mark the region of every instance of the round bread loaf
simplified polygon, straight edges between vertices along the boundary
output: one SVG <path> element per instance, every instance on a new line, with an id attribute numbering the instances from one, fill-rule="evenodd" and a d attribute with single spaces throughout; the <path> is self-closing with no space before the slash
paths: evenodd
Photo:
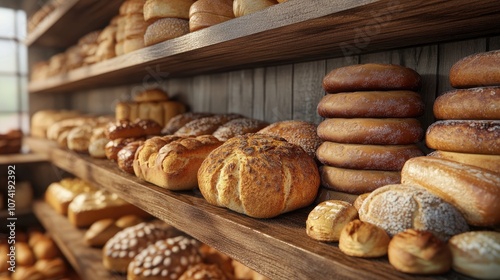
<path id="1" fill-rule="evenodd" d="M 500 268 L 500 232 L 486 231 L 475 231 L 473 232 L 467 232 L 452 237 L 449 241 L 449 245 L 453 258 L 453 262 L 452 266 L 454 270 L 469 276 L 480 279 L 498 279 Z"/>
<path id="2" fill-rule="evenodd" d="M 226 21 L 231 19 L 235 17 L 233 11 L 233 0 L 198 0 L 190 6 L 189 15 L 189 21 L 190 31 L 192 32 Z"/>
<path id="3" fill-rule="evenodd" d="M 440 158 L 458 162 L 464 164 L 470 165 L 482 168 L 489 170 L 493 172 L 500 172 L 500 155 L 473 154 L 465 153 L 461 153 L 442 151 L 438 150 L 428 154 L 428 156 Z"/>
<path id="4" fill-rule="evenodd" d="M 106 145 L 109 141 L 106 136 L 105 132 L 106 128 L 103 126 L 94 129 L 90 138 L 89 143 L 88 152 L 92 157 L 97 158 L 106 158 L 105 147 Z"/>
<path id="5" fill-rule="evenodd" d="M 350 256 L 370 258 L 373 257 L 380 257 L 386 255 L 387 253 L 390 238 L 386 232 L 381 228 L 372 224 L 365 222 L 356 219 L 348 223 L 341 231 L 339 242 L 339 249 L 344 253 Z"/>
<path id="6" fill-rule="evenodd" d="M 409 229 L 394 236 L 389 244 L 388 253 L 389 263 L 398 270 L 406 273 L 415 274 L 441 274 L 451 270 L 451 253 L 446 243 L 443 242 L 437 238 L 430 232 Z"/>
<path id="7" fill-rule="evenodd" d="M 225 141 L 235 136 L 239 135 L 243 135 L 249 133 L 253 133 L 257 132 L 262 129 L 268 125 L 268 123 L 260 120 L 247 118 L 237 118 L 239 119 L 234 119 L 224 124 L 217 129 L 212 135 L 221 141 Z"/>
<path id="8" fill-rule="evenodd" d="M 401 170 L 405 162 L 410 158 L 424 155 L 422 151 L 415 145 L 376 145 L 354 144 L 347 144 L 325 141 L 317 148 L 316 155 L 319 161 L 326 165 L 343 168 L 397 171 Z"/>
<path id="9" fill-rule="evenodd" d="M 173 18 L 162 18 L 157 20 L 148 26 L 144 34 L 144 42 L 145 46 L 149 46 L 184 35 L 185 34 L 189 33 L 189 21 L 185 19 Z"/>
<path id="10" fill-rule="evenodd" d="M 310 212 L 306 221 L 306 232 L 308 236 L 316 240 L 330 242 L 335 242 L 339 240 L 342 229 L 351 221 L 357 218 L 358 213 L 351 203 L 339 200 L 329 200 L 320 203 Z"/>
<path id="11" fill-rule="evenodd" d="M 212 116 L 214 115 L 210 113 L 202 113 L 186 112 L 188 113 L 183 113 L 173 117 L 169 120 L 163 129 L 161 133 L 166 135 L 175 133 L 178 130 L 189 122 L 194 120 L 197 119 Z"/>
<path id="12" fill-rule="evenodd" d="M 449 78 L 451 86 L 457 88 L 466 88 L 482 86 L 489 86 L 500 85 L 500 50 L 478 53 L 463 58 L 454 64 L 450 70 Z"/>
<path id="13" fill-rule="evenodd" d="M 413 229 L 433 232 L 437 237 L 443 240 L 448 240 L 451 236 L 470 230 L 464 218 L 456 208 L 422 188 L 409 185 L 396 184 L 382 187 L 372 192 L 364 201 L 359 211 L 360 220 L 374 224 L 386 230 L 389 235 L 393 236 L 407 229 Z"/>
<path id="14" fill-rule="evenodd" d="M 144 19 L 149 23 L 155 22 L 159 19 L 164 18 L 175 18 L 187 20 L 189 19 L 189 11 L 192 4 L 196 2 L 195 0 L 171 0 L 167 1 L 161 0 L 147 0 L 143 7 Z"/>
<path id="15" fill-rule="evenodd" d="M 420 95 L 412 91 L 362 91 L 360 92 L 326 94 L 319 103 L 317 109 L 319 115 L 326 118 L 358 118 L 362 117 L 373 118 L 406 118 L 417 117 L 423 114 L 425 106 Z"/>
<path id="16" fill-rule="evenodd" d="M 161 89 L 157 88 L 153 88 L 151 89 L 145 90 L 138 93 L 134 95 L 133 100 L 136 102 L 151 102 L 168 101 L 169 99 L 168 93 Z"/>
<path id="17" fill-rule="evenodd" d="M 326 119 L 319 124 L 317 130 L 318 135 L 322 140 L 341 143 L 358 144 L 391 145 L 400 145 L 413 144 L 418 142 L 423 138 L 424 132 L 420 122 L 416 119 L 412 118 L 382 118 L 378 119 L 372 118 L 334 118 L 330 119 Z"/>
<path id="18" fill-rule="evenodd" d="M 433 108 L 434 116 L 438 119 L 475 120 L 500 120 L 500 87 L 478 87 L 480 88 L 460 89 L 449 91 L 440 96 L 438 96 L 434 103 Z"/>
<path id="19" fill-rule="evenodd" d="M 233 5 L 233 10 L 235 17 L 239 17 L 259 11 L 276 4 L 278 3 L 274 0 L 234 0 Z"/>
<path id="20" fill-rule="evenodd" d="M 159 240 L 150 245 L 140 252 L 128 266 L 127 277 L 128 280 L 150 280 L 173 279 L 177 279 L 191 266 L 201 262 L 201 258 L 198 251 L 199 243 L 194 239 L 184 236 L 178 236 L 163 240 Z"/>
<path id="21" fill-rule="evenodd" d="M 444 159 L 432 157 L 418 157 L 410 159 L 406 162 L 402 170 L 402 183 L 420 186 L 454 206 L 461 212 L 469 224 L 479 226 L 489 226 L 500 224 L 500 181 L 500 173 L 488 171 L 488 170 Z"/>
<path id="22" fill-rule="evenodd" d="M 264 134 L 273 136 L 280 137 L 291 143 L 299 146 L 307 152 L 310 156 L 314 158 L 316 150 L 322 142 L 322 141 L 318 136 L 316 132 L 317 128 L 315 124 L 309 122 L 297 120 L 290 120 L 286 121 L 282 121 L 274 123 L 264 128 L 257 133 Z"/>
<path id="23" fill-rule="evenodd" d="M 17 242 L 15 247 L 16 253 L 16 263 L 20 266 L 31 266 L 35 263 L 36 259 L 35 256 L 28 243 L 22 242 Z"/>
<path id="24" fill-rule="evenodd" d="M 421 77 L 417 72 L 409 68 L 400 65 L 388 64 L 359 64 L 357 65 L 352 65 L 335 69 L 329 72 L 323 79 L 323 87 L 326 92 L 331 93 L 345 92 L 364 91 L 393 90 L 406 90 L 419 91 L 421 84 Z"/>
<path id="25" fill-rule="evenodd" d="M 198 172 L 198 182 L 201 193 L 210 204 L 228 208 L 234 211 L 256 218 L 270 218 L 311 204 L 314 200 L 318 191 L 320 181 L 317 167 L 315 161 L 305 153 L 303 149 L 298 146 L 289 143 L 279 138 L 260 134 L 245 134 L 247 135 L 233 137 L 218 148 L 211 152 L 203 162 Z"/>
<path id="26" fill-rule="evenodd" d="M 361 194 L 373 191 L 374 190 L 385 185 L 392 184 L 396 184 L 400 183 L 400 171 L 363 170 L 339 168 L 325 165 L 319 168 L 322 186 L 337 191 L 353 194 Z"/>
<path id="27" fill-rule="evenodd" d="M 207 117 L 195 119 L 186 124 L 174 133 L 174 135 L 179 136 L 189 136 L 210 135 L 214 133 L 219 127 L 228 122 L 234 119 L 241 118 L 242 116 L 238 114 L 220 114 Z"/>
<path id="28" fill-rule="evenodd" d="M 455 152 L 482 154 L 487 154 L 500 155 L 500 120 L 447 120 L 435 122 L 428 127 L 425 140 L 428 147 L 434 149 Z"/>

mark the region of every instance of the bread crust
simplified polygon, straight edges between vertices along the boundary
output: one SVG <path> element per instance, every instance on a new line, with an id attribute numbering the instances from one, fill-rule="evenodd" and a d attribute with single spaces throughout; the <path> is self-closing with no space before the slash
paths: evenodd
<path id="1" fill-rule="evenodd" d="M 180 19 L 189 20 L 189 11 L 192 4 L 197 1 L 191 0 L 171 0 L 167 1 L 161 0 L 147 0 L 145 4 L 143 9 L 144 13 L 144 20 L 151 24 L 157 20 L 163 18 L 176 18 Z"/>
<path id="2" fill-rule="evenodd" d="M 500 85 L 500 50 L 478 53 L 467 56 L 461 59 L 454 64 L 450 70 L 449 78 L 451 86 L 457 88 L 467 88 L 481 86 L 491 86 Z"/>
<path id="3" fill-rule="evenodd" d="M 330 242 L 335 242 L 339 241 L 340 235 L 343 228 L 351 221 L 357 218 L 358 214 L 355 208 L 350 203 L 339 200 L 329 200 L 320 203 L 310 212 L 306 221 L 306 232 L 308 236 L 316 240 Z"/>
<path id="4" fill-rule="evenodd" d="M 157 20 L 148 26 L 144 34 L 144 42 L 145 46 L 149 46 L 184 35 L 185 34 L 189 33 L 189 22 L 187 19 L 171 18 L 162 18 Z"/>
<path id="5" fill-rule="evenodd" d="M 489 170 L 493 172 L 500 172 L 500 155 L 473 154 L 468 153 L 464 153 L 450 152 L 437 150 L 432 152 L 427 156 L 440 158 L 455 161 L 460 163 L 474 166 L 482 168 Z"/>
<path id="6" fill-rule="evenodd" d="M 198 0 L 190 6 L 189 15 L 189 23 L 190 31 L 192 32 L 226 21 L 231 19 L 235 17 L 233 11 L 233 0 Z"/>
<path id="7" fill-rule="evenodd" d="M 449 91 L 437 97 L 434 103 L 433 108 L 434 116 L 438 119 L 473 120 L 500 120 L 500 87 L 478 87 L 480 88 L 460 89 Z"/>
<path id="8" fill-rule="evenodd" d="M 372 224 L 356 219 L 350 222 L 342 229 L 339 240 L 339 249 L 345 254 L 351 256 L 369 258 L 385 256 L 387 253 L 390 238 L 386 232 L 381 228 Z"/>

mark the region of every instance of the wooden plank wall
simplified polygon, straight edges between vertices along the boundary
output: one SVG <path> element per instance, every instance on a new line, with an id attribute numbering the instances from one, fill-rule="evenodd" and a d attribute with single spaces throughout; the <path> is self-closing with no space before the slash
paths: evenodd
<path id="1" fill-rule="evenodd" d="M 322 118 L 316 114 L 316 106 L 325 93 L 321 86 L 322 78 L 334 68 L 359 63 L 389 63 L 400 64 L 414 69 L 423 76 L 422 97 L 426 105 L 426 113 L 420 119 L 425 128 L 435 121 L 432 111 L 432 104 L 437 96 L 451 89 L 448 79 L 448 72 L 452 65 L 461 58 L 473 53 L 500 49 L 500 36 L 420 46 L 382 52 L 301 63 L 241 70 L 222 73 L 202 75 L 192 77 L 168 79 L 168 73 L 162 73 L 157 69 L 150 75 L 155 77 L 155 81 L 146 80 L 144 84 L 78 92 L 65 96 L 65 102 L 57 104 L 90 113 L 103 114 L 112 114 L 117 101 L 130 99 L 134 93 L 155 82 L 168 91 L 173 98 L 184 102 L 189 105 L 192 111 L 206 111 L 218 113 L 233 112 L 242 114 L 246 116 L 273 122 L 290 119 L 299 119 L 319 123 Z M 56 104 L 52 101 L 49 105 Z"/>

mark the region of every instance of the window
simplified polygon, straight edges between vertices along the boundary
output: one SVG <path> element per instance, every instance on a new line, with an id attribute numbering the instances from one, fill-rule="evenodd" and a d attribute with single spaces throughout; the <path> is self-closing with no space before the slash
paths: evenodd
<path id="1" fill-rule="evenodd" d="M 11 129 L 22 129 L 25 133 L 28 131 L 29 115 L 27 106 L 28 102 L 27 97 L 27 47 L 23 44 L 26 34 L 26 16 L 25 11 L 2 8 L 0 8 L 0 133 L 4 133 Z"/>

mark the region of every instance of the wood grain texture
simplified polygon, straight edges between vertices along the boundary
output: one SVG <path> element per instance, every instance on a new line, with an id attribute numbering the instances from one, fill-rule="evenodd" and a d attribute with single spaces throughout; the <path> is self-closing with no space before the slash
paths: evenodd
<path id="1" fill-rule="evenodd" d="M 261 120 L 265 120 L 265 110 L 264 112 L 265 106 L 265 68 L 255 68 L 253 72 L 253 108 L 252 117 Z"/>
<path id="2" fill-rule="evenodd" d="M 193 98 L 192 109 L 192 111 L 197 112 L 210 112 L 210 98 L 211 100 L 210 91 L 210 76 L 204 75 L 200 75 L 193 77 L 193 91 L 192 95 L 196 96 L 196 98 Z"/>
<path id="3" fill-rule="evenodd" d="M 497 50 L 499 50 L 500 48 L 500 36 L 495 36 L 497 37 L 492 37 L 488 38 L 488 51 Z"/>
<path id="4" fill-rule="evenodd" d="M 210 76 L 209 97 L 210 95 L 210 106 L 209 111 L 215 113 L 224 113 L 228 112 L 228 100 L 229 92 L 228 83 L 229 73 L 219 73 Z"/>
<path id="5" fill-rule="evenodd" d="M 192 75 L 217 71 L 224 71 L 280 64 L 354 55 L 408 46 L 498 34 L 497 21 L 500 14 L 500 5 L 488 0 L 456 1 L 430 0 L 423 5 L 419 0 L 403 1 L 381 0 L 337 1 L 319 0 L 314 2 L 290 1 L 247 16 L 238 18 L 121 56 L 41 81 L 30 83 L 29 92 L 66 91 L 78 88 L 85 88 L 139 82 L 148 67 L 159 66 L 172 77 Z"/>
<path id="6" fill-rule="evenodd" d="M 318 61 L 294 64 L 293 81 L 293 119 L 303 120 L 318 124 L 322 118 L 317 113 L 317 106 L 324 94 L 323 92 L 322 83 L 323 78 L 326 74 L 326 61 L 322 60 Z"/>
<path id="7" fill-rule="evenodd" d="M 252 117 L 254 104 L 253 102 L 254 86 L 253 79 L 254 79 L 253 75 L 254 71 L 250 69 L 250 70 L 233 71 L 229 73 L 228 90 L 228 112 L 236 112 L 241 114 L 247 117 Z"/>
<path id="8" fill-rule="evenodd" d="M 293 69 L 293 65 L 284 65 L 286 66 L 270 67 L 266 68 L 265 85 L 265 120 L 271 123 L 274 122 L 292 119 L 293 115 L 292 114 L 292 106 Z"/>
<path id="9" fill-rule="evenodd" d="M 18 154 L 0 155 L 0 165 L 11 165 L 20 164 L 33 163 L 44 162 L 48 160 L 48 159 L 45 155 L 41 154 L 33 153 L 20 153 Z"/>
<path id="10" fill-rule="evenodd" d="M 102 264 L 102 250 L 97 248 L 92 248 L 85 245 L 84 240 L 85 229 L 78 229 L 73 226 L 66 217 L 59 214 L 46 203 L 42 201 L 36 201 L 33 206 L 33 212 L 67 259 L 71 265 L 83 280 L 101 279 L 118 280 L 125 280 L 127 275 L 118 275 L 107 271 Z"/>

